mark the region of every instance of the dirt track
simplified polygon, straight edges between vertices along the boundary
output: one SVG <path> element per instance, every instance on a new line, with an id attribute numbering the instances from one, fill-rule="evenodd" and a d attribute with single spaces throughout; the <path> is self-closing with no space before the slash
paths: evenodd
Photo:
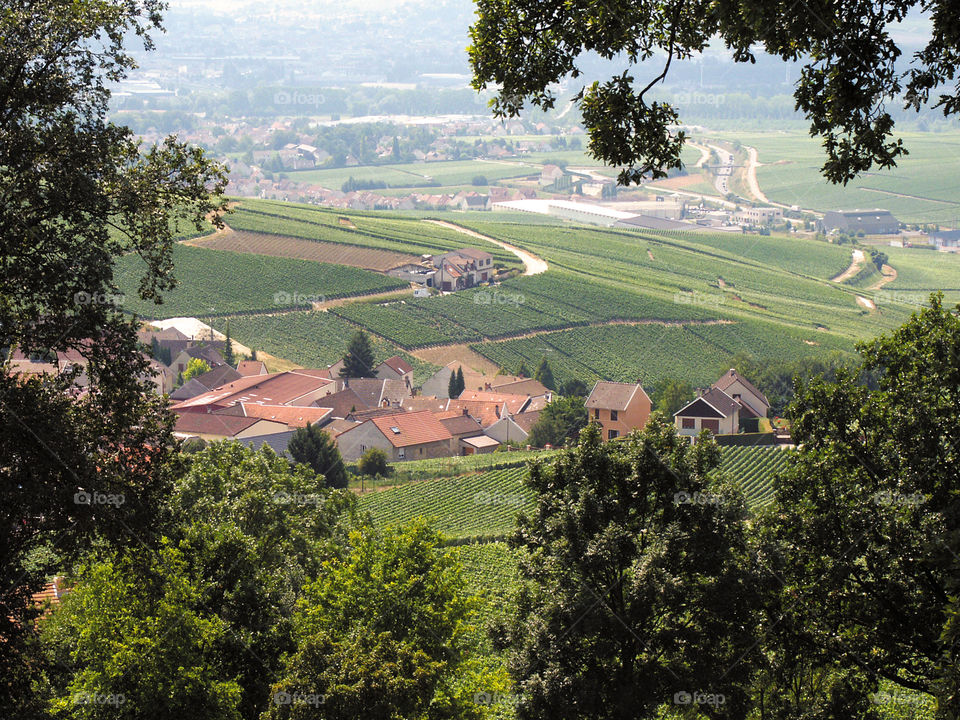
<path id="1" fill-rule="evenodd" d="M 547 272 L 548 264 L 540 258 L 515 246 L 447 221 L 437 220 L 425 220 L 428 222 L 495 244 L 509 251 L 518 257 L 525 266 L 524 276 L 531 276 Z"/>

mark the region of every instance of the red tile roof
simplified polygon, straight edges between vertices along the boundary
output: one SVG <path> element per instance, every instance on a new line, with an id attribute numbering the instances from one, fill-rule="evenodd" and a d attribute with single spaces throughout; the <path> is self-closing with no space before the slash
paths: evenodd
<path id="1" fill-rule="evenodd" d="M 237 372 L 242 376 L 251 376 L 268 374 L 267 373 L 265 364 L 261 361 L 246 360 L 240 362 L 237 367 Z"/>
<path id="2" fill-rule="evenodd" d="M 529 400 L 529 395 L 524 395 L 491 391 L 476 391 L 466 390 L 457 398 L 461 402 L 480 402 L 495 403 L 499 405 L 505 405 L 508 412 L 512 414 L 520 412 Z"/>
<path id="3" fill-rule="evenodd" d="M 292 428 L 303 428 L 309 423 L 321 422 L 331 415 L 333 409 L 326 407 L 305 407 L 274 405 L 262 405 L 254 403 L 240 403 L 245 417 L 266 419 L 285 423 Z"/>
<path id="4" fill-rule="evenodd" d="M 173 406 L 172 410 L 195 410 L 210 406 L 225 407 L 239 403 L 257 403 L 269 405 L 286 405 L 329 384 L 330 380 L 295 371 L 289 371 L 273 374 L 244 377 Z"/>
<path id="5" fill-rule="evenodd" d="M 183 413 L 178 415 L 174 429 L 176 433 L 187 435 L 215 435 L 225 437 L 233 437 L 263 420 L 259 418 L 209 413 Z"/>
<path id="6" fill-rule="evenodd" d="M 394 356 L 385 360 L 381 364 L 386 365 L 401 375 L 413 372 L 413 367 L 400 356 Z"/>
<path id="7" fill-rule="evenodd" d="M 452 439 L 452 435 L 434 414 L 428 411 L 413 412 L 374 418 L 368 421 L 373 423 L 394 447 L 405 447 Z"/>

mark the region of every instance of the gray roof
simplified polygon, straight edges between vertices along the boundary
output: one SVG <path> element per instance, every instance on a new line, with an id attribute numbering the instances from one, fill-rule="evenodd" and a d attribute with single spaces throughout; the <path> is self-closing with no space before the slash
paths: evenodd
<path id="1" fill-rule="evenodd" d="M 735 413 L 740 408 L 739 404 L 723 391 L 715 388 L 712 388 L 702 395 L 689 403 L 676 413 L 675 416 L 691 416 L 691 413 L 686 413 L 687 409 L 702 401 L 705 402 L 725 417 L 729 417 Z"/>

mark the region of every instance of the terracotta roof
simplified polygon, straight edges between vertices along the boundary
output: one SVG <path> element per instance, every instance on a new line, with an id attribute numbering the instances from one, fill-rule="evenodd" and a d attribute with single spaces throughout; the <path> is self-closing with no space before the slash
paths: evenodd
<path id="1" fill-rule="evenodd" d="M 240 403 L 245 417 L 266 419 L 286 423 L 290 428 L 303 428 L 309 423 L 315 423 L 320 422 L 331 416 L 333 409 L 328 407 L 304 407 L 273 405 L 262 405 L 254 403 Z"/>
<path id="2" fill-rule="evenodd" d="M 540 411 L 534 411 L 521 413 L 511 416 L 511 419 L 522 429 L 529 434 L 532 428 L 539 420 L 541 415 Z"/>
<path id="3" fill-rule="evenodd" d="M 457 399 L 462 402 L 469 402 L 473 401 L 486 402 L 491 402 L 501 405 L 505 405 L 507 411 L 511 414 L 521 412 L 529 400 L 529 396 L 517 394 L 496 392 L 492 391 L 475 391 L 465 390 Z"/>
<path id="4" fill-rule="evenodd" d="M 444 398 L 439 398 L 435 396 L 418 396 L 407 397 L 401 401 L 401 405 L 406 411 L 411 412 L 423 410 L 430 410 L 434 412 L 444 412 L 448 404 L 448 400 Z"/>
<path id="5" fill-rule="evenodd" d="M 477 435 L 482 433 L 482 428 L 478 420 L 469 415 L 460 414 L 455 416 L 442 418 L 440 420 L 441 424 L 453 435 L 457 435 L 472 434 Z"/>
<path id="6" fill-rule="evenodd" d="M 739 409 L 740 405 L 723 391 L 715 388 L 711 388 L 700 397 L 689 403 L 674 414 L 674 416 L 701 417 L 692 407 L 702 400 L 724 417 L 729 417 Z M 687 412 L 688 408 L 691 408 L 691 412 Z"/>
<path id="7" fill-rule="evenodd" d="M 250 376 L 267 374 L 266 367 L 262 361 L 244 360 L 239 363 L 237 367 L 237 372 L 242 376 Z"/>
<path id="8" fill-rule="evenodd" d="M 395 407 L 378 408 L 378 407 L 352 412 L 346 415 L 346 419 L 361 421 L 376 417 L 380 417 L 390 415 L 407 412 L 403 408 Z"/>
<path id="9" fill-rule="evenodd" d="M 383 361 L 380 365 L 385 365 L 402 375 L 413 372 L 413 368 L 409 363 L 399 356 L 394 356 Z"/>
<path id="10" fill-rule="evenodd" d="M 625 411 L 637 392 L 647 396 L 641 385 L 634 383 L 624 383 L 604 381 L 597 381 L 585 402 L 585 407 L 589 409 L 598 408 Z"/>
<path id="11" fill-rule="evenodd" d="M 482 426 L 486 428 L 499 420 L 505 413 L 501 403 L 489 401 L 467 401 L 466 400 L 451 400 L 448 405 L 448 411 L 456 411 L 458 414 L 462 414 L 464 409 L 471 415 L 479 420 Z"/>
<path id="12" fill-rule="evenodd" d="M 352 412 L 368 409 L 368 405 L 362 400 L 358 394 L 351 389 L 348 388 L 341 391 L 320 397 L 314 404 L 319 406 L 332 408 L 332 417 L 337 418 L 344 418 Z"/>
<path id="13" fill-rule="evenodd" d="M 520 379 L 520 380 L 504 382 L 500 384 L 493 384 L 493 390 L 497 392 L 522 395 L 538 396 L 545 395 L 551 392 L 548 388 L 538 381 L 534 379 Z"/>
<path id="14" fill-rule="evenodd" d="M 762 399 L 769 409 L 770 404 L 765 395 L 761 392 L 751 383 L 745 378 L 737 373 L 735 369 L 731 368 L 712 386 L 722 391 L 726 391 L 734 382 L 738 381 L 748 389 Z"/>
<path id="15" fill-rule="evenodd" d="M 376 418 L 367 421 L 374 424 L 394 447 L 405 447 L 452 439 L 452 435 L 436 416 L 427 410 L 413 413 L 405 413 Z"/>
<path id="16" fill-rule="evenodd" d="M 207 413 L 183 413 L 178 415 L 174 429 L 175 433 L 194 435 L 205 434 L 232 437 L 261 421 L 259 418 Z"/>
<path id="17" fill-rule="evenodd" d="M 200 407 L 212 405 L 222 407 L 245 402 L 255 402 L 268 405 L 287 405 L 329 384 L 329 380 L 293 371 L 264 375 L 243 377 L 183 402 L 173 406 L 173 410 L 199 409 Z"/>

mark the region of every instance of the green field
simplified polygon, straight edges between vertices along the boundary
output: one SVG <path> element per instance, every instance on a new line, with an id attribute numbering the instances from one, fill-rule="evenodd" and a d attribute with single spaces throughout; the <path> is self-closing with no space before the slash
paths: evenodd
<path id="1" fill-rule="evenodd" d="M 115 276 L 120 291 L 124 296 L 124 308 L 145 318 L 156 319 L 187 316 L 199 317 L 259 311 L 270 312 L 284 311 L 296 306 L 309 306 L 310 299 L 322 300 L 401 288 L 408 284 L 391 277 L 357 268 L 291 259 L 207 249 L 178 244 L 173 247 L 174 274 L 180 284 L 177 288 L 163 294 L 163 305 L 140 299 L 138 293 L 139 281 L 146 264 L 136 255 L 128 255 L 120 259 L 116 265 Z"/>
<path id="2" fill-rule="evenodd" d="M 825 158 L 820 142 L 802 133 L 774 132 L 752 133 L 715 133 L 716 137 L 757 148 L 761 165 L 756 173 L 760 187 L 770 200 L 820 211 L 844 209 L 881 208 L 889 210 L 904 223 L 938 223 L 954 227 L 960 226 L 960 133 L 903 133 L 902 138 L 910 154 L 899 161 L 896 169 L 868 171 L 844 187 L 828 184 L 819 173 Z"/>
<path id="3" fill-rule="evenodd" d="M 356 180 L 385 181 L 390 188 L 428 188 L 432 186 L 470 185 L 475 176 L 482 175 L 492 182 L 496 180 L 534 175 L 539 175 L 541 167 L 515 161 L 489 161 L 465 160 L 354 167 L 286 172 L 289 179 L 295 182 L 318 184 L 329 189 L 338 189 L 352 177 Z"/>

